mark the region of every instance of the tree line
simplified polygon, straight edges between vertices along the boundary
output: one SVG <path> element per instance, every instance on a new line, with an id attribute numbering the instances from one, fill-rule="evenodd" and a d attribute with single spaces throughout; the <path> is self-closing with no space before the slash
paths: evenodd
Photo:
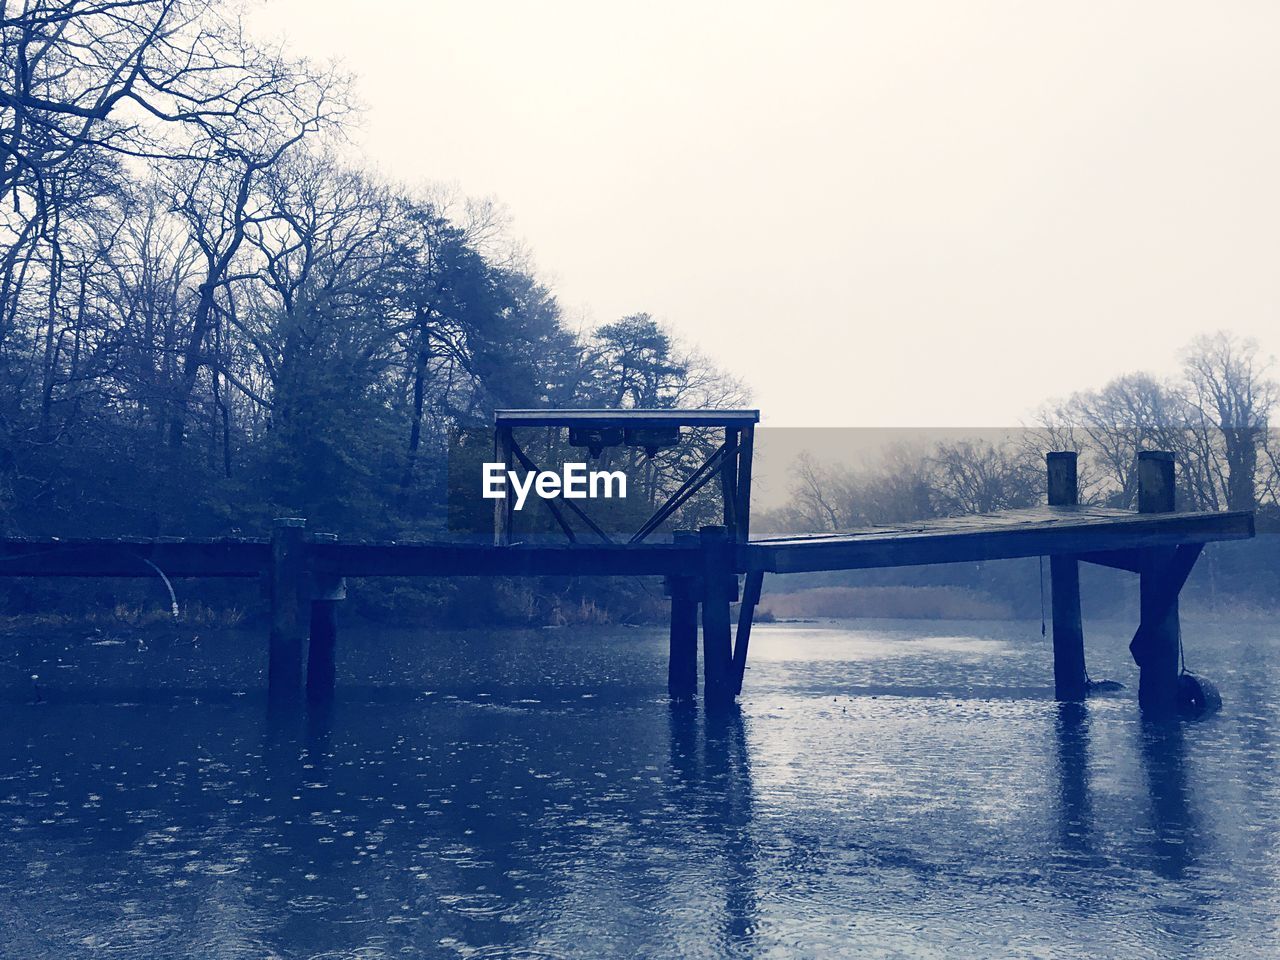
<path id="1" fill-rule="evenodd" d="M 446 449 L 462 430 L 489 425 L 495 407 L 720 405 L 741 400 L 741 387 L 680 345 L 645 312 L 577 332 L 492 203 L 399 187 L 343 161 L 344 132 L 354 113 L 350 83 L 338 72 L 252 41 L 236 8 L 178 0 L 28 0 L 5 6 L 0 60 L 0 532 L 10 534 L 180 534 L 261 532 L 271 514 L 298 513 L 349 536 L 399 536 L 440 532 Z"/>
<path id="2" fill-rule="evenodd" d="M 1184 349 L 1179 374 L 1166 380 L 1142 372 L 1119 376 L 1098 389 L 1082 391 L 1044 406 L 1026 426 L 993 438 L 988 431 L 974 438 L 891 444 L 875 467 L 860 468 L 825 462 L 805 452 L 792 467 L 791 504 L 762 517 L 757 529 L 781 532 L 816 532 L 1032 506 L 1045 500 L 1045 453 L 1052 450 L 1077 450 L 1082 502 L 1134 509 L 1137 496 L 1136 457 L 1140 450 L 1168 450 L 1176 453 L 1179 506 L 1190 510 L 1257 510 L 1260 526 L 1280 523 L 1280 447 L 1270 425 L 1280 399 L 1270 360 L 1254 340 L 1225 331 L 1199 336 Z"/>

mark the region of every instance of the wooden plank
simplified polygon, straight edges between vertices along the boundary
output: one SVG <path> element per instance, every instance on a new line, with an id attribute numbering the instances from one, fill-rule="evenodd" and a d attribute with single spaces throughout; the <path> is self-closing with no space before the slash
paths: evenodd
<path id="1" fill-rule="evenodd" d="M 1039 524 L 1058 526 L 1075 526 L 1085 524 L 1103 524 L 1139 519 L 1135 511 L 1086 505 L 1064 505 L 1036 507 L 1003 511 L 997 513 L 966 515 L 932 519 L 901 524 L 884 525 L 830 533 L 796 535 L 774 538 L 760 538 L 752 542 L 760 544 L 808 542 L 879 538 L 891 539 L 899 537 L 940 532 L 959 532 L 975 529 L 990 530 Z"/>
<path id="2" fill-rule="evenodd" d="M 513 409 L 495 412 L 495 424 L 499 426 L 545 426 L 638 427 L 703 426 L 710 427 L 757 423 L 760 411 L 751 409 L 721 410 L 689 409 L 592 409 L 570 410 L 538 409 Z"/>
<path id="3" fill-rule="evenodd" d="M 1251 512 L 1150 514 L 1043 508 L 835 535 L 761 540 L 736 546 L 736 569 L 779 572 L 897 566 L 1074 553 L 1088 560 L 1133 570 L 1133 550 L 1252 537 L 1254 527 Z M 352 576 L 597 575 L 697 574 L 696 550 L 664 544 L 631 546 L 595 544 L 497 547 L 481 544 L 435 542 L 309 544 L 308 553 L 316 570 Z M 0 576 L 155 577 L 148 559 L 171 577 L 255 577 L 268 570 L 271 545 L 261 540 L 225 539 L 166 541 L 147 539 L 95 540 L 0 540 Z"/>
<path id="4" fill-rule="evenodd" d="M 757 541 L 739 550 L 739 569 L 755 569 L 783 573 L 838 569 L 855 569 L 1005 559 L 1043 555 L 1095 553 L 1249 538 L 1254 535 L 1253 513 L 1241 511 L 1219 513 L 1145 514 L 1126 513 L 1108 517 L 1072 516 L 1071 508 L 1053 508 L 1065 513 L 1047 516 L 1044 509 L 981 517 L 982 524 L 952 522 L 838 536 Z"/>

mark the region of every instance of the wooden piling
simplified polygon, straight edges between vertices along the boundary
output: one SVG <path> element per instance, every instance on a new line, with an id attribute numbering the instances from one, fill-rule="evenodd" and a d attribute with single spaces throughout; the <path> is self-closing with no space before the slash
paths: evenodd
<path id="1" fill-rule="evenodd" d="M 704 526 L 700 531 L 703 559 L 702 594 L 702 615 L 704 678 L 704 700 L 708 710 L 721 709 L 730 705 L 734 699 L 732 632 L 730 608 L 735 590 L 731 580 L 733 576 L 732 548 L 725 526 Z"/>
<path id="2" fill-rule="evenodd" d="M 1165 513 L 1174 512 L 1176 507 L 1175 482 L 1176 478 L 1174 453 L 1162 451 L 1140 451 L 1137 456 L 1138 490 L 1138 512 L 1143 513 Z"/>
<path id="3" fill-rule="evenodd" d="M 697 663 L 699 578 L 674 575 L 667 578 L 671 604 L 670 638 L 668 676 L 668 692 L 673 701 L 695 700 L 697 692 Z M 689 531 L 675 532 L 674 541 L 677 545 L 693 546 L 699 543 L 699 534 Z"/>
<path id="4" fill-rule="evenodd" d="M 1140 669 L 1139 704 L 1146 713 L 1170 715 L 1177 711 L 1178 677 L 1180 670 L 1180 625 L 1178 593 L 1189 569 L 1177 577 L 1178 548 L 1158 547 L 1145 550 L 1140 570 L 1141 625 L 1131 649 Z M 1175 462 L 1173 453 L 1159 451 L 1143 451 L 1138 454 L 1138 507 L 1140 513 L 1166 513 L 1175 511 Z"/>
<path id="5" fill-rule="evenodd" d="M 302 689 L 303 641 L 308 624 L 303 610 L 308 599 L 305 530 L 306 520 L 299 518 L 278 518 L 273 521 L 269 579 L 270 623 L 268 675 L 268 696 L 274 702 L 298 700 Z"/>
<path id="6" fill-rule="evenodd" d="M 345 579 L 336 574 L 314 574 L 311 582 L 310 623 L 306 679 L 307 700 L 314 705 L 331 702 L 336 692 L 336 644 L 337 634 L 336 615 L 337 603 L 346 597 Z M 337 536 L 333 534 L 314 534 L 314 542 L 337 542 Z"/>
<path id="7" fill-rule="evenodd" d="M 1079 562 L 1073 555 L 1051 555 L 1050 567 L 1055 695 L 1059 701 L 1076 701 L 1086 697 L 1088 686 L 1082 624 L 1079 569 Z M 1057 451 L 1046 454 L 1049 506 L 1069 506 L 1078 504 L 1077 452 L 1073 451 Z"/>
<path id="8" fill-rule="evenodd" d="M 495 521 L 494 540 L 496 546 L 510 545 L 514 518 L 514 493 L 510 488 L 509 473 L 513 468 L 515 461 L 513 434 L 511 426 L 499 426 L 495 433 L 495 462 L 504 463 L 504 477 L 507 483 L 506 496 L 494 500 Z"/>

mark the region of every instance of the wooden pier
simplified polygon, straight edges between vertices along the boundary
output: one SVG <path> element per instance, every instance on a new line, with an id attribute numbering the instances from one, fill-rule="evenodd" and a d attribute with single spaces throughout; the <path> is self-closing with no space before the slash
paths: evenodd
<path id="1" fill-rule="evenodd" d="M 1157 714 L 1176 714 L 1181 683 L 1178 596 L 1205 543 L 1253 537 L 1252 512 L 1177 512 L 1174 500 L 1174 459 L 1168 452 L 1139 453 L 1139 510 L 1127 511 L 1078 504 L 1075 453 L 1057 452 L 1047 455 L 1047 506 L 817 536 L 748 539 L 753 411 L 589 411 L 517 411 L 498 418 L 497 450 L 508 463 L 525 462 L 512 433 L 517 426 L 581 427 L 583 443 L 613 442 L 633 427 L 640 442 L 657 442 L 675 426 L 712 426 L 724 430 L 726 440 L 672 500 L 682 503 L 700 486 L 720 477 L 726 523 L 675 534 L 669 543 L 642 542 L 675 512 L 669 499 L 630 542 L 577 543 L 542 545 L 513 543 L 511 513 L 499 506 L 495 545 L 448 542 L 343 542 L 334 534 L 312 533 L 301 518 L 276 519 L 270 539 L 0 540 L 0 576 L 108 577 L 259 578 L 266 584 L 271 606 L 267 680 L 272 699 L 326 701 L 335 693 L 336 604 L 346 596 L 346 577 L 503 576 L 663 576 L 671 602 L 669 692 L 673 699 L 692 699 L 697 693 L 699 614 L 701 623 L 704 704 L 711 709 L 726 707 L 741 692 L 754 614 L 766 575 L 1048 556 L 1051 564 L 1054 686 L 1059 700 L 1077 700 L 1089 693 L 1080 607 L 1079 563 L 1093 563 L 1133 572 L 1140 577 L 1141 610 L 1131 649 L 1141 673 L 1139 699 L 1144 709 Z M 731 610 L 739 602 L 735 634 Z"/>

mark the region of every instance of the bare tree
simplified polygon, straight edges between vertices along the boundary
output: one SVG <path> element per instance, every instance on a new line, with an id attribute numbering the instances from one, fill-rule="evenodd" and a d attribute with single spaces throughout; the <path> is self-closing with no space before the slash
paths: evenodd
<path id="1" fill-rule="evenodd" d="M 1039 500 L 1042 483 L 1042 467 L 1011 443 L 996 445 L 988 441 L 960 441 L 938 444 L 928 458 L 932 471 L 932 489 L 942 511 L 954 514 L 988 513 L 1000 510 L 1032 506 Z"/>
<path id="2" fill-rule="evenodd" d="M 1256 507 L 1260 468 L 1270 462 L 1265 455 L 1260 463 L 1259 452 L 1267 445 L 1269 419 L 1279 396 L 1276 382 L 1268 377 L 1273 361 L 1263 356 L 1256 341 L 1220 331 L 1195 339 L 1184 357 L 1187 399 L 1197 426 L 1205 440 L 1200 454 L 1224 491 L 1227 509 L 1250 510 Z"/>

